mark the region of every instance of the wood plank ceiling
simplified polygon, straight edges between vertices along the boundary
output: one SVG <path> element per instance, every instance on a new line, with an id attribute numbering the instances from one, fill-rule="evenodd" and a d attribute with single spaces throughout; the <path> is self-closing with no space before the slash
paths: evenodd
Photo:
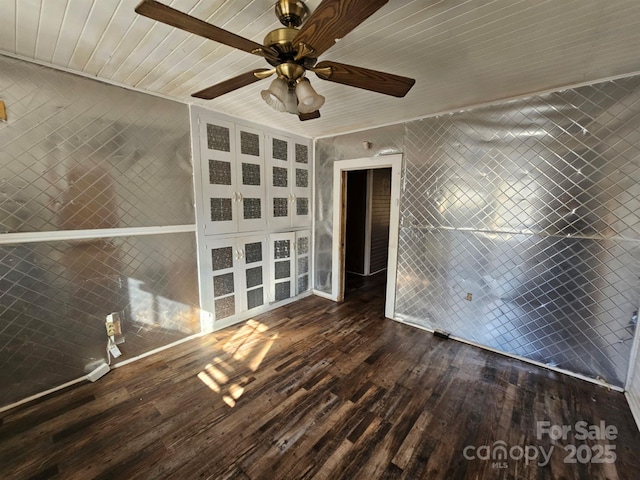
<path id="1" fill-rule="evenodd" d="M 417 83 L 405 98 L 399 99 L 327 82 L 309 75 L 315 89 L 327 99 L 320 119 L 300 123 L 294 115 L 275 112 L 263 102 L 258 93 L 269 85 L 268 79 L 211 101 L 195 100 L 189 94 L 245 71 L 268 66 L 262 59 L 136 15 L 133 10 L 139 0 L 1 0 L 0 53 L 53 66 L 182 101 L 312 137 L 317 137 L 397 122 L 503 98 L 640 71 L 640 3 L 636 0 L 392 0 L 320 58 L 386 71 L 417 79 Z M 273 12 L 273 0 L 163 0 L 166 4 L 259 43 L 270 30 L 280 26 Z M 311 11 L 321 0 L 308 0 Z"/>

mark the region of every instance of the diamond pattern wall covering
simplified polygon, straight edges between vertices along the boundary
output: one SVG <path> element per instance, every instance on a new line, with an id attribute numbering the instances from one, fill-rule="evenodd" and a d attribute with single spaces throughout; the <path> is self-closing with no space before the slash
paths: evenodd
<path id="1" fill-rule="evenodd" d="M 193 233 L 176 234 L 123 237 L 81 242 L 62 241 L 0 246 L 0 385 L 0 405 L 4 405 L 79 377 L 88 372 L 92 363 L 106 358 L 105 315 L 120 311 L 126 342 L 120 346 L 124 356 L 118 360 L 132 357 L 200 331 L 196 271 L 196 247 Z"/>
<path id="2" fill-rule="evenodd" d="M 633 77 L 510 102 L 466 112 L 406 124 L 406 161 L 396 313 L 402 318 L 440 328 L 471 341 L 623 386 L 626 376 L 639 300 L 640 251 L 637 244 L 640 222 L 640 112 L 640 77 Z"/>
<path id="3" fill-rule="evenodd" d="M 27 233 L 66 230 L 185 225 L 194 224 L 193 193 L 188 110 L 185 105 L 118 88 L 17 60 L 0 56 L 0 91 L 9 111 L 9 122 L 0 122 L 0 236 L 18 232 Z M 0 405 L 6 405 L 80 377 L 106 359 L 105 315 L 120 312 L 125 338 L 121 359 L 131 358 L 200 331 L 199 320 L 195 234 L 177 233 L 15 244 L 5 241 L 0 250 Z"/>
<path id="4" fill-rule="evenodd" d="M 36 65 L 0 56 L 0 91 L 9 111 L 9 123 L 0 123 L 0 232 L 20 232 L 193 224 L 194 220 L 188 110 L 186 105 L 126 90 Z"/>
<path id="5" fill-rule="evenodd" d="M 406 123 L 401 141 L 405 153 L 395 315 L 409 323 L 446 330 L 463 339 L 621 386 L 626 378 L 640 298 L 640 79 L 636 76 Z M 318 141 L 318 175 L 329 179 L 333 160 L 369 156 L 358 150 L 358 141 L 377 141 L 378 130 Z M 319 184 L 316 238 L 330 250 L 332 229 L 327 220 L 331 218 L 331 183 Z M 317 258 L 315 286 L 329 292 L 331 283 L 321 276 L 331 264 L 329 259 Z M 386 129 L 387 136 L 397 129 L 397 125 Z"/>

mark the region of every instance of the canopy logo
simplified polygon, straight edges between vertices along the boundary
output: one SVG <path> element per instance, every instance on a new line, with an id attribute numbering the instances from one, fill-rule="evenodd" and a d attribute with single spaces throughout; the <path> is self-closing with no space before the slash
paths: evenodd
<path id="1" fill-rule="evenodd" d="M 525 466 L 534 465 L 543 467 L 549 464 L 552 455 L 556 446 L 564 450 L 564 463 L 614 463 L 617 458 L 615 450 L 617 445 L 603 442 L 615 440 L 618 434 L 618 429 L 613 425 L 607 425 L 603 420 L 596 425 L 583 421 L 579 421 L 572 425 L 554 425 L 547 421 L 538 421 L 536 427 L 536 439 L 541 440 L 547 438 L 551 440 L 552 445 L 547 447 L 534 445 L 517 446 L 508 446 L 506 442 L 499 440 L 491 444 L 476 446 L 468 445 L 463 450 L 463 457 L 469 461 L 479 460 L 484 461 L 491 461 L 491 468 L 507 469 L 510 461 L 524 461 Z M 573 441 L 584 442 L 577 445 Z"/>
<path id="2" fill-rule="evenodd" d="M 466 446 L 463 451 L 464 458 L 468 460 L 490 460 L 494 462 L 492 468 L 507 468 L 507 460 L 513 460 L 518 461 L 524 459 L 525 465 L 535 462 L 539 466 L 545 466 L 549 463 L 554 447 L 550 446 L 547 451 L 542 447 L 532 445 L 508 447 L 505 441 L 499 440 L 490 445 L 483 445 L 479 447 L 470 446 Z"/>

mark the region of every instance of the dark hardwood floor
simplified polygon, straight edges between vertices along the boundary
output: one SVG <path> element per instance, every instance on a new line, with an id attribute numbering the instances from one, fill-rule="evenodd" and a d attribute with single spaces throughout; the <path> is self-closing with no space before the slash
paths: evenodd
<path id="1" fill-rule="evenodd" d="M 298 479 L 302 478 L 351 479 L 401 478 L 408 479 L 640 479 L 640 436 L 623 394 L 431 334 L 383 318 L 384 284 L 379 278 L 350 284 L 344 304 L 336 304 L 318 297 L 311 297 L 116 370 L 92 385 L 88 382 L 0 415 L 0 478 L 121 479 Z M 547 430 L 538 433 L 538 422 L 547 422 L 552 435 L 559 432 L 552 425 L 572 427 L 565 438 L 552 439 Z M 616 434 L 594 431 L 602 422 L 617 429 Z M 581 439 L 581 426 L 599 438 Z"/>

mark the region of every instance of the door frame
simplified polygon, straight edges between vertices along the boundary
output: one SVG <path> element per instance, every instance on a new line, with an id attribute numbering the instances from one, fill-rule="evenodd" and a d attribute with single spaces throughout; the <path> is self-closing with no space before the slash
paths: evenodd
<path id="1" fill-rule="evenodd" d="M 399 228 L 402 154 L 394 154 L 383 156 L 336 161 L 333 167 L 333 227 L 332 250 L 332 300 L 339 302 L 344 301 L 345 257 L 346 196 L 346 176 L 348 171 L 384 168 L 391 168 L 391 196 L 389 234 L 389 242 L 387 272 L 387 287 L 385 303 L 385 317 L 394 319 Z"/>

